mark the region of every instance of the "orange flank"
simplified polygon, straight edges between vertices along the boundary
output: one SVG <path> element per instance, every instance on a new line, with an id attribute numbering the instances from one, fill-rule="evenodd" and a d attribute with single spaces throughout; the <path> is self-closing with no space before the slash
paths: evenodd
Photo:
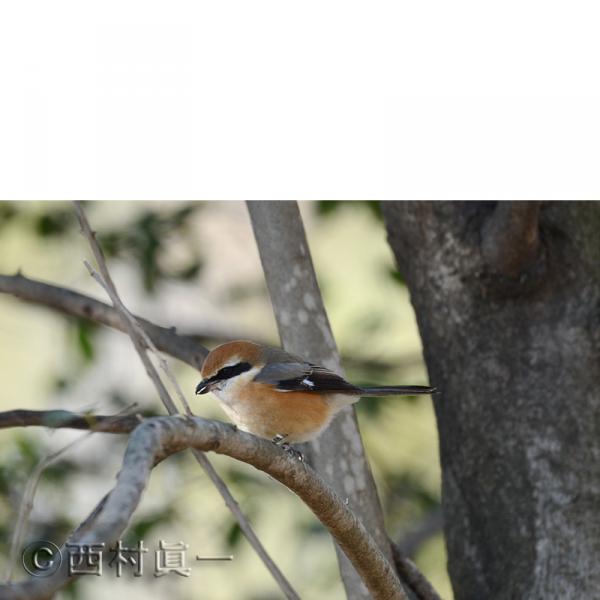
<path id="1" fill-rule="evenodd" d="M 240 428 L 250 431 L 260 436 L 272 439 L 277 435 L 286 435 L 286 441 L 293 442 L 302 442 L 313 438 L 325 428 L 330 422 L 335 413 L 334 407 L 328 396 L 317 394 L 309 394 L 305 392 L 282 392 L 270 389 L 263 384 L 251 382 L 247 384 L 239 394 L 235 409 L 238 414 Z"/>

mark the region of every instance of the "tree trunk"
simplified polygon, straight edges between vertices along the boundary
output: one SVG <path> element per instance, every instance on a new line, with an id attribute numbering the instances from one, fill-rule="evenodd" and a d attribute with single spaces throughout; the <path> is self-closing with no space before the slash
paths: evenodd
<path id="1" fill-rule="evenodd" d="M 283 347 L 287 350 L 342 374 L 340 359 L 327 316 L 314 270 L 298 206 L 296 202 L 271 202 L 249 201 L 248 207 Z M 388 560 L 392 563 L 391 546 L 384 527 L 384 518 L 373 478 L 358 429 L 354 407 L 350 406 L 341 411 L 324 434 L 308 446 L 308 460 L 342 498 L 348 498 L 349 506 L 369 531 Z M 352 565 L 336 545 L 340 570 L 348 599 L 368 599 L 370 595 Z"/>
<path id="2" fill-rule="evenodd" d="M 457 599 L 567 599 L 600 598 L 600 417 L 597 410 L 600 400 L 600 204 L 588 203 L 433 203 L 394 202 L 382 204 L 391 246 L 409 287 L 423 341 L 431 381 L 440 391 L 434 400 L 439 432 L 443 478 L 442 489 L 449 572 Z"/>

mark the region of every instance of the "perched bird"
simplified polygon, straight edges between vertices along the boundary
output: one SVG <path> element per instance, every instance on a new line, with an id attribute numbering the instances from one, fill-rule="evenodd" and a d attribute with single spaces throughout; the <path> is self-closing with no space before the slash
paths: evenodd
<path id="1" fill-rule="evenodd" d="M 225 412 L 240 429 L 271 440 L 276 443 L 303 442 L 312 440 L 325 430 L 339 410 L 358 401 L 361 396 L 377 396 L 431 394 L 436 388 L 421 386 L 406 386 L 356 387 L 326 368 L 312 364 L 283 350 L 243 340 L 223 343 L 211 351 L 206 358 L 201 369 L 202 381 L 196 386 L 196 394 L 204 394 L 211 391 L 217 396 Z"/>

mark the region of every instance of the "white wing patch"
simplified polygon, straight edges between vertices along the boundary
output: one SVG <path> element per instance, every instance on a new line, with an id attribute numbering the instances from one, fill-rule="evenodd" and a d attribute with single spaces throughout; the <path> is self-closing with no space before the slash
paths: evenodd
<path id="1" fill-rule="evenodd" d="M 312 388 L 313 387 L 315 386 L 314 382 L 307 378 L 306 378 L 302 380 L 302 383 L 307 386 Z"/>

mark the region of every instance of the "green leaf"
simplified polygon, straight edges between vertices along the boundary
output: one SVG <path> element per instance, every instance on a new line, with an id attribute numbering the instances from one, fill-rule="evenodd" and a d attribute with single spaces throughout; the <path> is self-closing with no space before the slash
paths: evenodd
<path id="1" fill-rule="evenodd" d="M 73 224 L 73 217 L 71 212 L 66 210 L 61 210 L 59 211 L 54 211 L 43 214 L 36 218 L 34 222 L 34 228 L 37 234 L 42 237 L 49 237 L 61 235 Z"/>
<path id="2" fill-rule="evenodd" d="M 404 278 L 400 272 L 397 269 L 393 268 L 388 268 L 387 273 L 391 279 L 401 286 L 406 286 L 406 283 Z"/>
<path id="3" fill-rule="evenodd" d="M 95 355 L 93 341 L 94 334 L 97 327 L 87 321 L 79 320 L 77 323 L 77 341 L 78 347 L 85 362 L 89 363 L 94 359 Z"/>
<path id="4" fill-rule="evenodd" d="M 226 542 L 230 548 L 234 548 L 238 546 L 241 540 L 242 536 L 241 528 L 237 522 L 233 522 L 230 527 L 226 534 Z"/>

